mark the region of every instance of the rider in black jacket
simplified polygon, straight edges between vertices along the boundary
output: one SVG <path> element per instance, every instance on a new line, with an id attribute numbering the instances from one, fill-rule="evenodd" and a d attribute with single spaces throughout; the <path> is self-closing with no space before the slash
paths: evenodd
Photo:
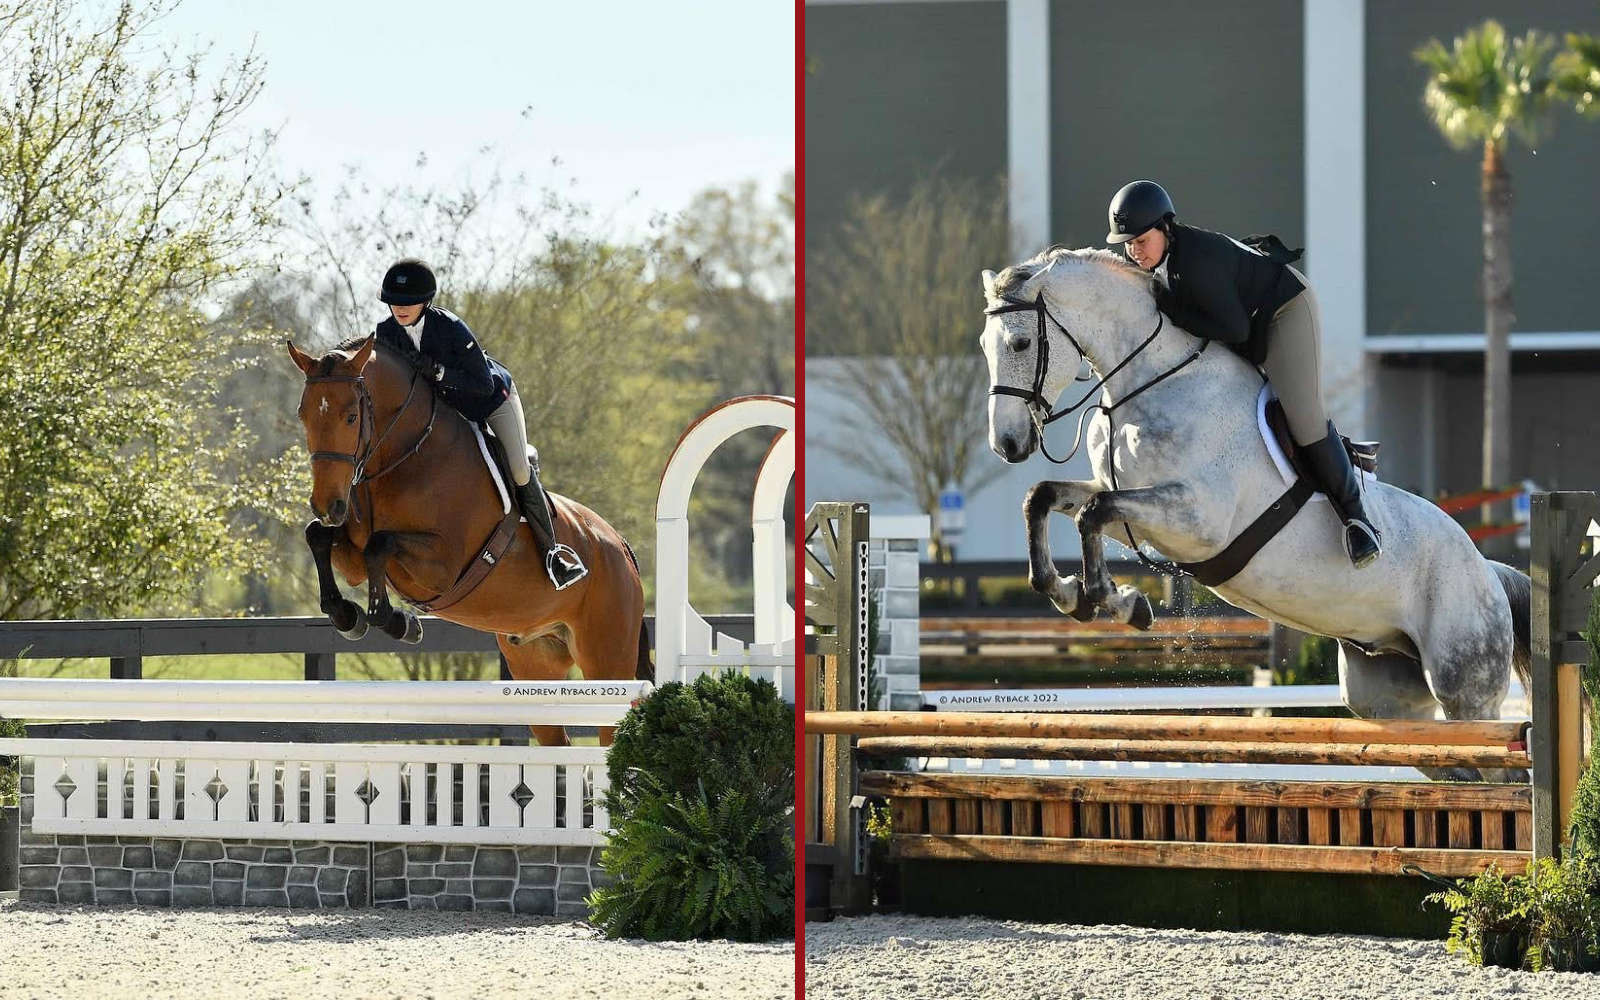
<path id="1" fill-rule="evenodd" d="M 537 453 L 527 444 L 524 411 L 509 371 L 486 354 L 465 322 L 449 311 L 430 304 L 438 288 L 432 268 L 417 258 L 405 258 L 392 265 L 383 277 L 380 300 L 390 306 L 391 316 L 377 324 L 376 338 L 419 365 L 441 398 L 473 422 L 486 422 L 505 448 L 515 486 L 517 503 L 545 557 L 546 572 L 559 591 L 587 575 L 587 570 L 575 550 L 555 540 L 548 498 L 540 483 Z"/>
<path id="2" fill-rule="evenodd" d="M 1380 537 L 1364 511 L 1360 481 L 1342 441 L 1324 408 L 1320 382 L 1320 324 L 1314 295 L 1305 276 L 1289 264 L 1300 257 L 1272 237 L 1248 237 L 1249 246 L 1222 234 L 1176 223 L 1174 206 L 1166 191 L 1153 181 L 1137 180 L 1121 188 L 1110 203 L 1108 243 L 1124 244 L 1131 261 L 1154 274 L 1157 305 L 1173 322 L 1195 336 L 1221 342 L 1264 371 L 1282 403 L 1296 445 L 1321 490 L 1331 499 L 1345 524 L 1345 549 L 1355 567 L 1364 568 L 1381 556 Z"/>

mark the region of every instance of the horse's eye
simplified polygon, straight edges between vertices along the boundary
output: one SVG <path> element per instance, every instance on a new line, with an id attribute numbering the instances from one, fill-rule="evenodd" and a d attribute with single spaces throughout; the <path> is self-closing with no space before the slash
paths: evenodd
<path id="1" fill-rule="evenodd" d="M 1028 350 L 1031 346 L 1031 337 L 1017 337 L 1013 342 L 1013 350 L 1017 352 L 1022 352 Z"/>
<path id="2" fill-rule="evenodd" d="M 348 414 L 345 421 L 347 425 L 353 425 L 356 423 L 357 417 L 355 414 Z"/>

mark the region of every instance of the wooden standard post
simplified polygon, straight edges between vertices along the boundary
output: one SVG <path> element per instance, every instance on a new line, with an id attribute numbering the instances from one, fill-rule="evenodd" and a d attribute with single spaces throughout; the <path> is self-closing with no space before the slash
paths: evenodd
<path id="1" fill-rule="evenodd" d="M 868 545 L 870 534 L 870 510 L 867 504 L 819 503 L 813 506 L 806 520 L 804 555 L 807 574 L 805 601 L 807 624 L 813 627 L 807 658 L 807 710 L 858 712 L 867 705 L 868 623 Z M 857 774 L 853 757 L 853 739 L 847 734 L 806 737 L 807 785 L 806 808 L 807 866 L 828 869 L 828 912 L 858 912 L 871 903 L 863 815 L 854 805 Z"/>
<path id="2" fill-rule="evenodd" d="M 1586 629 L 1595 578 L 1600 574 L 1600 555 L 1585 552 L 1589 524 L 1600 516 L 1600 495 L 1587 492 L 1534 493 L 1531 499 L 1531 543 L 1530 562 L 1532 590 L 1530 710 L 1535 722 L 1532 739 L 1534 808 L 1533 850 L 1536 857 L 1557 857 L 1570 823 L 1572 801 L 1583 760 L 1583 727 L 1578 665 L 1587 662 L 1588 646 L 1580 633 Z"/>

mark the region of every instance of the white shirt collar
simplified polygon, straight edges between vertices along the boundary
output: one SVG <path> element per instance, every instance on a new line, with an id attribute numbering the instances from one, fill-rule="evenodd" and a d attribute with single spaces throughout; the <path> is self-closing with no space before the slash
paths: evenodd
<path id="1" fill-rule="evenodd" d="M 421 338 L 426 316 L 425 310 L 419 317 L 415 324 L 408 326 L 402 326 L 402 328 L 408 335 L 419 352 L 421 351 Z"/>

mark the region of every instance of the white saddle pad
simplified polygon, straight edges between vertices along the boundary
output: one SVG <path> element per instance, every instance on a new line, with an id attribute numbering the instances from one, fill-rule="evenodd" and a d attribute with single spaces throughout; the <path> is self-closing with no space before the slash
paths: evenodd
<path id="1" fill-rule="evenodd" d="M 1263 383 L 1257 399 L 1256 410 L 1259 432 L 1270 456 L 1280 474 L 1286 488 L 1292 486 L 1297 478 L 1294 469 L 1279 445 L 1267 422 L 1267 403 L 1276 396 L 1269 383 Z M 1376 483 L 1378 479 L 1374 474 L 1358 469 L 1358 473 L 1366 484 Z M 1321 492 L 1315 492 L 1310 499 L 1314 501 L 1327 501 L 1326 495 Z"/>
<path id="2" fill-rule="evenodd" d="M 512 509 L 510 493 L 494 461 L 483 432 L 477 423 L 469 421 L 482 457 L 487 466 L 493 482 L 501 498 L 503 515 L 509 513 Z"/>

